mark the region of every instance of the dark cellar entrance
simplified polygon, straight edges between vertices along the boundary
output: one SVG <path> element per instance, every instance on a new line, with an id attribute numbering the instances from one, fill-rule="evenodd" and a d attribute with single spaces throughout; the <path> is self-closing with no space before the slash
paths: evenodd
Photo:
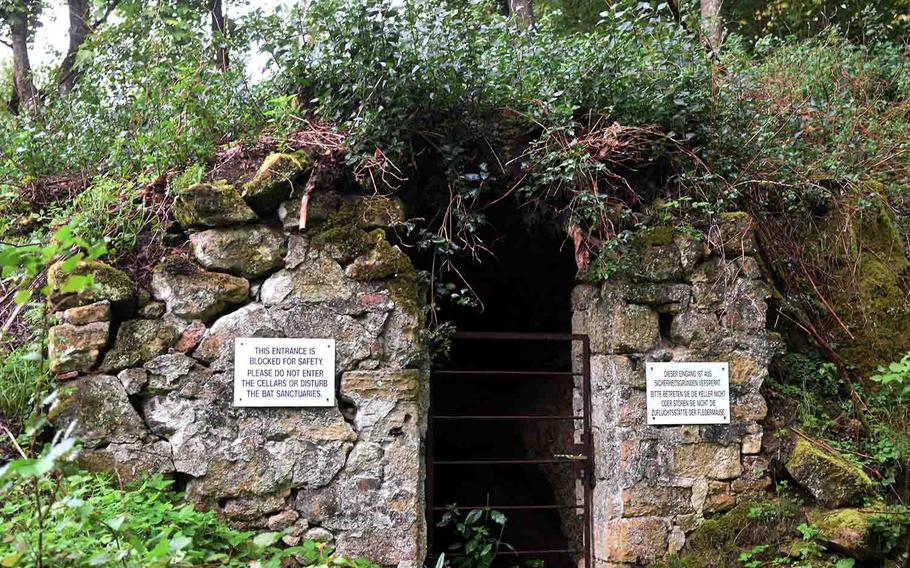
<path id="1" fill-rule="evenodd" d="M 528 226 L 512 208 L 491 221 L 499 236 L 488 243 L 494 257 L 487 255 L 481 262 L 459 270 L 483 303 L 483 310 L 443 306 L 440 320 L 454 322 L 459 333 L 453 340 L 447 358 L 437 361 L 431 379 L 431 423 L 429 436 L 428 495 L 431 563 L 456 540 L 452 527 L 436 527 L 449 505 L 469 508 L 490 506 L 506 515 L 507 523 L 501 540 L 520 551 L 545 551 L 521 555 L 521 560 L 540 560 L 548 567 L 578 567 L 583 556 L 584 524 L 581 509 L 576 507 L 576 486 L 580 463 L 573 462 L 580 423 L 571 417 L 581 414 L 573 400 L 573 389 L 579 378 L 572 375 L 571 306 L 570 297 L 576 271 L 571 244 L 566 241 L 563 233 L 541 225 Z M 485 332 L 533 334 L 566 334 L 562 339 L 475 337 L 469 335 Z M 514 566 L 515 556 L 505 556 L 498 566 Z M 541 460 L 547 463 L 526 463 Z"/>

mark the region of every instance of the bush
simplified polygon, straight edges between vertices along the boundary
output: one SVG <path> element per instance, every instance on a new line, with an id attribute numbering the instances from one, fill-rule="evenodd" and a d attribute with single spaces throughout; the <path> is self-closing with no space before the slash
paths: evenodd
<path id="1" fill-rule="evenodd" d="M 357 568 L 376 568 L 364 559 L 351 561 L 332 554 L 331 547 L 308 541 L 296 547 L 282 549 L 274 546 L 281 533 L 255 533 L 231 529 L 210 512 L 197 512 L 182 494 L 171 490 L 172 481 L 156 476 L 124 489 L 117 488 L 109 476 L 78 472 L 66 476 L 39 478 L 40 492 L 59 496 L 37 514 L 35 508 L 35 485 L 19 483 L 0 491 L 0 534 L 0 566 L 117 566 L 130 567 L 177 566 L 248 567 L 254 562 L 263 567 L 279 567 L 282 558 L 297 557 L 306 565 L 329 565 Z M 44 550 L 39 562 L 38 550 Z"/>
<path id="2" fill-rule="evenodd" d="M 0 419 L 6 419 L 13 427 L 13 431 L 26 422 L 30 414 L 36 408 L 46 382 L 41 367 L 40 361 L 34 357 L 36 346 L 29 344 L 18 348 L 6 354 L 0 364 Z M 1 429 L 0 436 L 4 436 Z"/>

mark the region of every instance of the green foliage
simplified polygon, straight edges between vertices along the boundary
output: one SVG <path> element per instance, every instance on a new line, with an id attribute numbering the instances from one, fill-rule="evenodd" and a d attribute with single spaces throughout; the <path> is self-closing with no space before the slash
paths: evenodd
<path id="1" fill-rule="evenodd" d="M 67 173 L 83 173 L 91 176 L 96 172 L 153 179 L 172 167 L 209 158 L 220 141 L 247 133 L 258 119 L 259 104 L 246 84 L 241 68 L 223 73 L 212 64 L 209 40 L 201 33 L 207 23 L 205 11 L 184 3 L 158 2 L 123 2 L 118 8 L 119 17 L 97 30 L 81 49 L 76 63 L 81 75 L 74 91 L 66 96 L 49 94 L 39 115 L 10 118 L 0 131 L 0 179 Z M 243 38 L 237 37 L 238 55 L 246 49 Z"/>
<path id="2" fill-rule="evenodd" d="M 869 519 L 870 530 L 883 550 L 889 551 L 897 550 L 900 545 L 905 544 L 910 532 L 910 511 L 904 504 L 884 507 Z"/>
<path id="3" fill-rule="evenodd" d="M 809 37 L 832 25 L 837 25 L 857 38 L 872 35 L 882 35 L 898 39 L 905 36 L 910 26 L 910 4 L 905 0 L 844 0 L 836 3 L 823 0 L 741 0 L 723 4 L 723 14 L 730 22 L 732 28 L 753 38 L 765 36 L 771 34 L 781 37 Z"/>
<path id="4" fill-rule="evenodd" d="M 299 556 L 306 566 L 338 566 L 346 568 L 375 568 L 374 564 L 362 559 L 350 560 L 332 554 L 331 547 L 308 541 L 296 547 L 282 549 L 274 547 L 282 533 L 255 534 L 228 528 L 212 512 L 196 512 L 183 495 L 170 489 L 172 482 L 156 476 L 125 489 L 117 488 L 109 477 L 80 472 L 58 477 L 47 477 L 55 459 L 70 448 L 61 448 L 36 461 L 17 460 L 5 469 L 7 479 L 14 471 L 20 478 L 29 477 L 38 478 L 39 492 L 52 498 L 40 522 L 34 511 L 33 495 L 28 484 L 14 484 L 4 490 L 0 528 L 6 537 L 0 540 L 0 561 L 5 566 L 36 566 L 39 532 L 43 535 L 43 561 L 45 565 L 76 566 L 215 566 L 248 567 L 253 560 L 263 567 L 278 567 L 284 558 Z"/>
<path id="5" fill-rule="evenodd" d="M 448 550 L 449 556 L 443 555 L 438 562 L 437 567 L 447 566 L 453 568 L 490 568 L 496 561 L 500 562 L 504 561 L 511 562 L 516 566 L 531 568 L 541 568 L 542 564 L 534 561 L 526 562 L 515 560 L 515 556 L 505 554 L 515 549 L 501 540 L 507 519 L 501 512 L 487 508 L 470 510 L 466 513 L 452 505 L 443 515 L 437 525 L 440 529 L 453 531 L 455 540 Z"/>
<path id="6" fill-rule="evenodd" d="M 32 412 L 37 406 L 42 393 L 42 385 L 46 384 L 46 378 L 43 372 L 39 353 L 36 352 L 36 346 L 32 344 L 26 344 L 5 354 L 0 365 L 0 416 L 14 423 L 14 427 L 25 423 Z"/>

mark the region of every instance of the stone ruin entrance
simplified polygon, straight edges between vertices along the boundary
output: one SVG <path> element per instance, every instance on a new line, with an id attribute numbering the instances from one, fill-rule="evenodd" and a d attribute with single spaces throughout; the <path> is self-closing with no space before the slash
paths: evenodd
<path id="1" fill-rule="evenodd" d="M 494 222 L 506 236 L 491 245 L 494 256 L 463 275 L 483 303 L 482 310 L 446 310 L 443 319 L 454 321 L 458 329 L 446 359 L 437 361 L 431 376 L 431 399 L 427 485 L 428 517 L 436 524 L 451 504 L 466 509 L 490 506 L 508 516 L 503 540 L 521 553 L 522 560 L 538 559 L 553 567 L 578 566 L 585 557 L 585 522 L 589 510 L 576 494 L 587 462 L 579 460 L 579 435 L 583 428 L 576 387 L 581 385 L 581 369 L 574 375 L 570 296 L 576 270 L 571 251 L 562 236 L 524 225 L 513 217 Z M 451 528 L 430 528 L 430 562 L 453 541 Z"/>

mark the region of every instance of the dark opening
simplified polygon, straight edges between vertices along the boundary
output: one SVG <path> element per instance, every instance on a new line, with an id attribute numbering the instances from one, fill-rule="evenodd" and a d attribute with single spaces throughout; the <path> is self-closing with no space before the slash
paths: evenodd
<path id="1" fill-rule="evenodd" d="M 538 459 L 573 453 L 574 423 L 570 420 L 445 420 L 444 416 L 573 415 L 573 379 L 535 376 L 485 377 L 446 376 L 438 370 L 572 371 L 572 342 L 456 340 L 446 360 L 438 361 L 431 385 L 432 415 L 443 418 L 433 421 L 434 460 Z M 488 242 L 494 256 L 462 269 L 463 276 L 484 305 L 482 310 L 444 305 L 439 319 L 454 322 L 459 331 L 571 333 L 570 297 L 576 274 L 572 248 L 559 228 L 525 222 L 512 207 L 486 212 L 497 235 Z M 432 502 L 437 506 L 497 506 L 570 504 L 575 502 L 575 476 L 573 464 L 515 465 L 440 465 L 435 468 Z M 502 510 L 508 519 L 502 540 L 520 550 L 581 550 L 581 519 L 574 510 Z M 548 567 L 577 566 L 577 556 L 570 554 L 548 554 L 521 558 L 543 560 Z M 432 553 L 442 553 L 455 540 L 451 530 L 435 529 Z M 436 511 L 433 522 L 439 522 L 442 512 Z"/>
<path id="2" fill-rule="evenodd" d="M 661 340 L 665 342 L 670 342 L 673 314 L 665 312 L 659 312 L 658 317 L 659 331 Z"/>

